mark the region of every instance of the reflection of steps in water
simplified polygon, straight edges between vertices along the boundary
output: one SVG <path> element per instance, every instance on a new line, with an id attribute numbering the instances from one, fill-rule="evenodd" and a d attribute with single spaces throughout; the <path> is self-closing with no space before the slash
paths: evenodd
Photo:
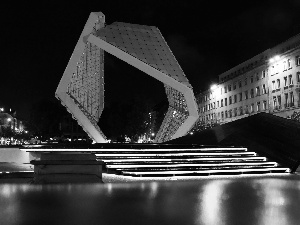
<path id="1" fill-rule="evenodd" d="M 286 174 L 290 172 L 290 168 L 283 168 L 275 162 L 267 161 L 266 157 L 260 157 L 254 152 L 248 152 L 246 148 L 203 148 L 181 149 L 101 149 L 101 152 L 95 152 L 98 160 L 102 160 L 105 164 L 105 170 L 109 173 L 113 173 L 126 176 L 150 177 L 169 176 L 199 176 L 222 175 L 264 174 L 278 174 L 282 173 Z"/>

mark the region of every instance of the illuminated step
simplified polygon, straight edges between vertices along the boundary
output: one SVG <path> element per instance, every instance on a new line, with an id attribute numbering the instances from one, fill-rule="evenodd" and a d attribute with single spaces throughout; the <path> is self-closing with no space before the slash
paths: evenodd
<path id="1" fill-rule="evenodd" d="M 121 154 L 94 154 L 98 157 L 129 157 L 127 156 L 136 157 L 158 157 L 165 156 L 163 157 L 170 156 L 198 156 L 217 155 L 223 156 L 230 155 L 247 155 L 256 156 L 256 153 L 254 152 L 236 152 L 238 153 L 232 152 L 234 153 L 227 153 L 220 152 L 216 153 L 173 153 L 157 154 L 153 153 L 153 154 L 148 153 L 132 154 L 125 154 L 127 153 Z"/>
<path id="2" fill-rule="evenodd" d="M 185 161 L 189 162 L 196 161 L 229 161 L 233 160 L 238 161 L 248 161 L 252 160 L 261 161 L 266 161 L 266 157 L 234 157 L 236 158 L 229 157 L 231 158 L 228 157 L 224 158 L 192 158 L 182 159 L 178 158 L 174 159 L 161 159 L 157 158 L 153 159 L 145 159 L 141 158 L 135 159 L 103 159 L 102 161 L 109 164 L 112 163 L 119 163 L 123 162 L 126 163 L 145 162 L 168 162 Z"/>
<path id="3" fill-rule="evenodd" d="M 162 152 L 167 151 L 165 152 L 181 151 L 185 152 L 186 151 L 247 151 L 247 148 L 229 148 L 231 147 L 225 148 L 184 148 L 180 149 L 176 148 L 172 149 L 104 149 L 100 149 L 86 148 L 88 149 L 80 148 L 61 148 L 55 149 L 39 148 L 36 147 L 41 147 L 43 146 L 37 146 L 35 147 L 37 148 L 23 148 L 19 150 L 30 152 L 94 152 L 139 152 L 143 151 L 156 152 Z"/>
<path id="4" fill-rule="evenodd" d="M 141 165 L 137 164 L 131 165 L 106 165 L 107 168 L 116 168 L 120 169 L 125 168 L 153 168 L 157 167 L 161 168 L 180 167 L 213 167 L 232 166 L 251 166 L 260 165 L 258 166 L 264 165 L 273 166 L 277 166 L 277 163 L 275 162 L 265 162 L 255 163 L 257 162 L 252 163 L 248 163 L 244 162 L 246 163 L 216 163 L 210 164 L 212 163 L 204 164 L 166 164 L 160 165 L 162 164 L 148 165 Z"/>
<path id="5" fill-rule="evenodd" d="M 227 173 L 238 173 L 240 174 L 252 172 L 263 172 L 267 173 L 278 172 L 290 172 L 290 168 L 261 168 L 257 169 L 253 168 L 251 169 L 230 169 L 226 170 L 222 169 L 218 170 L 210 170 L 198 171 L 200 170 L 194 171 L 163 171 L 143 172 L 131 172 L 123 171 L 122 173 L 123 175 L 138 176 L 153 176 L 166 175 L 170 176 L 183 175 L 196 175 L 207 174 L 212 175 L 210 174 Z"/>

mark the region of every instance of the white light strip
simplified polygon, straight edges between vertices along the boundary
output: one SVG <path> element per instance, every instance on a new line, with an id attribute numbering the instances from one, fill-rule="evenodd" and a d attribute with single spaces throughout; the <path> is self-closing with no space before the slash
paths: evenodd
<path id="1" fill-rule="evenodd" d="M 229 172 L 247 172 L 254 171 L 252 172 L 259 171 L 267 172 L 277 170 L 279 171 L 284 170 L 287 171 L 285 172 L 289 171 L 289 168 L 264 168 L 260 169 L 242 169 L 218 170 L 214 170 L 196 171 L 162 171 L 144 172 L 129 172 L 123 171 L 123 174 L 134 175 L 143 175 L 151 174 L 155 175 L 162 174 L 186 174 L 193 173 L 197 174 L 210 173 Z"/>
<path id="2" fill-rule="evenodd" d="M 169 161 L 207 161 L 207 160 L 214 161 L 218 161 L 225 160 L 223 161 L 236 160 L 247 160 L 247 161 L 255 159 L 257 160 L 266 161 L 266 157 L 241 157 L 231 158 L 225 157 L 227 158 L 200 158 L 182 159 L 100 159 L 104 162 L 110 163 L 113 162 L 150 162 Z"/>
<path id="3" fill-rule="evenodd" d="M 194 156 L 203 155 L 251 155 L 255 156 L 257 154 L 254 152 L 237 152 L 239 153 L 234 152 L 232 153 L 174 153 L 150 154 L 146 153 L 136 154 L 99 154 L 94 154 L 98 157 L 113 157 L 130 156 L 140 157 L 153 156 L 190 156 L 196 155 Z"/>
<path id="4" fill-rule="evenodd" d="M 107 168 L 147 168 L 166 167 L 166 168 L 173 167 L 194 167 L 198 166 L 205 167 L 210 167 L 233 166 L 237 165 L 248 166 L 255 166 L 259 165 L 260 166 L 265 165 L 274 166 L 277 164 L 274 162 L 262 162 L 260 163 L 223 163 L 205 164 L 165 164 L 147 165 L 141 165 L 137 164 L 131 165 L 124 165 L 120 164 L 116 165 L 106 165 Z"/>
<path id="5" fill-rule="evenodd" d="M 135 151 L 139 152 L 144 151 L 149 151 L 153 152 L 158 151 L 213 151 L 217 150 L 228 151 L 247 151 L 247 148 L 206 148 L 184 149 L 186 148 L 182 149 L 36 149 L 32 148 L 34 149 L 21 149 L 19 150 L 26 151 L 50 151 L 83 151 L 92 152 L 96 151 L 101 152 L 119 152 L 130 151 L 135 152 Z"/>

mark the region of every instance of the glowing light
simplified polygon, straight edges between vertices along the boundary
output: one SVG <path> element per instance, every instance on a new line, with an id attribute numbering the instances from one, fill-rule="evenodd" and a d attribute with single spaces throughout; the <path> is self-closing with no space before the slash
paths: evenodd
<path id="1" fill-rule="evenodd" d="M 210 89 L 213 91 L 217 89 L 217 85 L 216 84 L 212 84 L 214 85 L 211 85 Z"/>
<path id="2" fill-rule="evenodd" d="M 11 120 L 11 118 L 8 118 L 7 121 L 10 122 Z"/>
<path id="3" fill-rule="evenodd" d="M 278 55 L 277 55 L 272 58 L 268 60 L 270 61 L 268 62 L 273 63 L 280 60 L 280 56 Z"/>

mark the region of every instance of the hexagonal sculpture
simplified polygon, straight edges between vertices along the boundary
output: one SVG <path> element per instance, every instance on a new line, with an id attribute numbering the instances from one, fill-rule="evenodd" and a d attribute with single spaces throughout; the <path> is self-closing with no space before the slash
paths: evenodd
<path id="1" fill-rule="evenodd" d="M 59 98 L 73 116 L 94 141 L 100 143 L 106 141 L 106 138 L 100 129 L 97 124 L 104 106 L 104 51 L 109 53 L 142 71 L 156 79 L 164 83 L 169 103 L 168 111 L 158 132 L 155 138 L 155 142 L 163 142 L 183 136 L 191 129 L 198 118 L 197 104 L 190 84 L 163 37 L 157 27 L 116 22 L 110 25 L 104 26 L 104 15 L 101 13 L 91 13 L 62 78 L 56 92 L 56 97 Z"/>

